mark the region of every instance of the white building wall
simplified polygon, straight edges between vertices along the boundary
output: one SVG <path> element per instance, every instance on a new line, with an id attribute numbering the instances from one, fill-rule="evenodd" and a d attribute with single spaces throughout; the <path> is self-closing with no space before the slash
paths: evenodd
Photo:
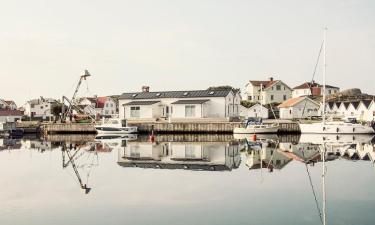
<path id="1" fill-rule="evenodd" d="M 311 95 L 311 91 L 308 87 L 308 89 L 296 89 L 292 91 L 292 98 L 298 98 L 296 97 Z"/>
<path id="2" fill-rule="evenodd" d="M 173 112 L 171 117 L 174 118 L 188 118 L 184 115 L 186 115 L 185 108 L 187 106 L 194 106 L 195 108 L 195 115 L 191 117 L 187 117 L 190 118 L 204 118 L 203 108 L 205 108 L 201 106 L 203 105 L 197 104 L 173 104 Z"/>
<path id="3" fill-rule="evenodd" d="M 21 120 L 22 117 L 20 116 L 0 116 L 0 122 L 15 122 L 17 120 Z"/>
<path id="4" fill-rule="evenodd" d="M 203 110 L 203 116 L 207 118 L 226 118 L 230 116 L 227 114 L 232 112 L 228 109 L 229 104 L 233 104 L 233 95 L 228 95 L 226 98 L 222 97 L 200 98 L 180 98 L 182 99 L 174 98 L 163 98 L 138 100 L 128 99 L 119 99 L 119 117 L 124 119 L 124 104 L 134 101 L 160 101 L 160 103 L 155 105 L 160 105 L 172 107 L 172 115 L 177 110 L 177 115 L 183 115 L 186 113 L 178 112 L 179 109 L 175 109 L 178 104 L 171 104 L 179 100 L 188 100 L 205 99 L 209 99 L 209 101 L 205 103 Z M 234 99 L 235 106 L 230 108 L 234 108 L 234 114 L 240 114 L 238 109 L 241 101 L 241 97 L 238 93 Z M 157 110 L 154 107 L 154 113 L 153 117 L 146 117 L 149 118 L 157 118 L 161 117 L 161 109 Z M 130 107 L 126 106 L 125 115 L 130 116 Z M 150 114 L 145 114 L 148 115 Z"/>
<path id="5" fill-rule="evenodd" d="M 279 82 L 271 87 L 264 90 L 263 90 L 261 98 L 262 100 L 262 104 L 264 105 L 276 102 L 276 103 L 280 103 L 285 101 L 285 100 L 290 99 L 292 95 L 292 91 L 285 85 L 281 82 Z M 277 90 L 277 85 L 280 85 L 280 90 Z M 273 99 L 272 97 L 273 95 Z M 285 99 L 284 98 L 285 95 Z"/>
<path id="6" fill-rule="evenodd" d="M 311 116 L 318 116 L 319 114 L 319 105 L 317 105 L 313 103 L 309 100 L 303 100 L 297 104 L 292 107 L 280 108 L 280 118 L 283 119 L 294 119 L 307 118 Z M 306 101 L 306 105 L 305 107 L 305 103 Z"/>
<path id="7" fill-rule="evenodd" d="M 102 111 L 102 115 L 109 116 L 113 116 L 117 114 L 117 106 L 115 101 L 111 98 L 107 98 L 106 102 L 105 103 Z"/>
<path id="8" fill-rule="evenodd" d="M 41 117 L 45 116 L 48 117 L 52 117 L 53 115 L 51 112 L 51 106 L 52 104 L 48 102 L 41 102 L 38 104 L 33 104 L 27 103 L 25 107 L 25 115 L 30 116 L 34 114 L 34 117 Z"/>
<path id="9" fill-rule="evenodd" d="M 259 104 L 258 104 L 248 108 L 247 108 L 243 106 L 240 107 L 240 116 L 243 117 L 259 117 L 264 119 L 268 119 L 269 117 L 269 111 L 268 109 L 264 107 Z"/>

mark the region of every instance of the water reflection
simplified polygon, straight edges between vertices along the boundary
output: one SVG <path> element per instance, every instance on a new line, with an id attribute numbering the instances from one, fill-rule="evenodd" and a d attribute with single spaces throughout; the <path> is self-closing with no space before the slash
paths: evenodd
<path id="1" fill-rule="evenodd" d="M 129 141 L 123 148 L 119 153 L 118 162 L 119 166 L 128 167 L 153 168 L 158 169 L 175 169 L 198 170 L 221 171 L 230 171 L 239 167 L 241 160 L 238 142 L 196 142 L 192 141 L 184 142 L 163 141 L 159 142 L 139 141 Z"/>
<path id="2" fill-rule="evenodd" d="M 322 168 L 327 168 L 328 224 L 372 224 L 375 219 L 370 212 L 374 209 L 375 198 L 372 194 L 372 188 L 375 184 L 375 175 L 372 170 L 375 159 L 374 144 L 371 136 L 259 136 L 255 141 L 251 136 L 215 135 L 162 135 L 156 137 L 154 142 L 149 141 L 147 136 L 107 137 L 83 136 L 48 136 L 41 139 L 34 138 L 18 140 L 12 139 L 0 139 L 0 186 L 0 206 L 3 210 L 0 217 L 0 224 L 26 224 L 34 218 L 35 224 L 44 224 L 48 219 L 54 224 L 76 224 L 77 215 L 86 215 L 79 218 L 79 224 L 121 224 L 124 217 L 134 219 L 129 222 L 133 224 L 245 224 L 249 222 L 249 212 L 252 212 L 252 224 L 320 224 L 326 211 L 322 206 L 323 191 L 322 182 Z M 152 219 L 141 217 L 144 213 L 152 215 Z M 274 216 L 264 216 L 264 211 L 268 212 Z M 110 215 L 104 218 L 103 213 Z"/>

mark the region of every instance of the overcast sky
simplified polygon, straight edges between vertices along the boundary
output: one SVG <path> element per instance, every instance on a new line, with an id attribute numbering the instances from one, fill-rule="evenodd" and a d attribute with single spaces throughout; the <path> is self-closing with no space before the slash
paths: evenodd
<path id="1" fill-rule="evenodd" d="M 20 106 L 28 99 L 40 96 L 59 98 L 63 95 L 71 96 L 80 74 L 84 69 L 88 69 L 92 75 L 88 82 L 81 87 L 80 95 L 108 95 L 140 90 L 142 85 L 149 85 L 153 91 L 162 90 L 203 89 L 215 85 L 230 85 L 242 88 L 249 79 L 265 79 L 271 76 L 284 81 L 292 87 L 311 79 L 313 69 L 323 35 L 323 27 L 328 25 L 327 58 L 327 83 L 343 88 L 358 87 L 367 93 L 374 94 L 375 56 L 375 0 L 316 0 L 312 1 L 290 0 L 259 1 L 243 0 L 118 0 L 95 1 L 91 0 L 67 0 L 61 1 L 43 0 L 0 0 L 0 83 L 0 98 L 14 99 Z M 317 81 L 321 81 L 321 67 L 319 70 Z"/>

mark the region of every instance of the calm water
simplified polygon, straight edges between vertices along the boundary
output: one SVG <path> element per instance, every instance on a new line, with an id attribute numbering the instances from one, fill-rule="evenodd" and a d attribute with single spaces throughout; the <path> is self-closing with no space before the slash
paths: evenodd
<path id="1" fill-rule="evenodd" d="M 268 136 L 256 143 L 245 137 L 221 136 L 158 136 L 153 144 L 144 137 L 130 137 L 130 139 L 94 140 L 90 137 L 54 136 L 44 140 L 31 139 L 15 140 L 0 139 L 0 225 L 39 224 L 69 225 L 82 224 L 99 225 L 106 224 L 182 224 L 223 224 L 321 224 L 320 213 L 322 213 L 322 173 L 321 152 L 326 149 L 326 158 L 327 224 L 375 224 L 375 177 L 374 162 L 375 158 L 374 145 L 371 141 L 372 137 L 364 136 L 323 137 L 319 136 L 285 137 Z"/>

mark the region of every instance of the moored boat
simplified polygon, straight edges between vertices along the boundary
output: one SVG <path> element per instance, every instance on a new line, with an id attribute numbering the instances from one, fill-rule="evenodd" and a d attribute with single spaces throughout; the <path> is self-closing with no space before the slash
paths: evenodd
<path id="1" fill-rule="evenodd" d="M 99 134 L 127 134 L 136 133 L 138 132 L 137 127 L 133 126 L 127 126 L 126 120 L 116 119 L 109 119 L 104 121 L 102 121 L 104 122 L 100 125 L 95 126 L 95 128 Z"/>

